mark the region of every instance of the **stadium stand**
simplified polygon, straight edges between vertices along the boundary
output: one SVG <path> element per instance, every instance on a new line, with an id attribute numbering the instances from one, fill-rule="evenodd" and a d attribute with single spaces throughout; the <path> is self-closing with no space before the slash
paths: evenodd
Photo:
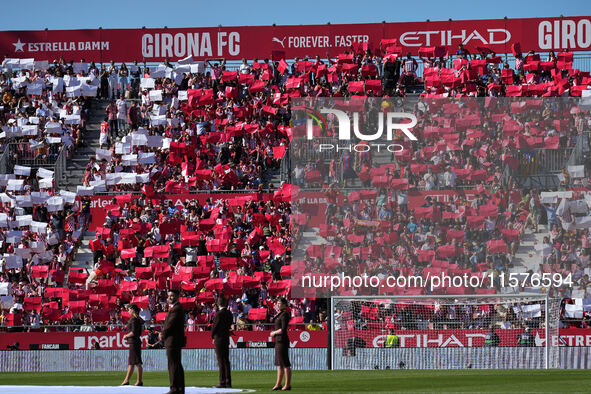
<path id="1" fill-rule="evenodd" d="M 238 324 L 262 330 L 275 313 L 275 297 L 290 294 L 293 247 L 305 231 L 306 219 L 292 213 L 289 184 L 280 185 L 274 176 L 290 149 L 292 136 L 290 99 L 300 97 L 393 96 L 416 104 L 418 93 L 434 107 L 441 98 L 496 97 L 579 97 L 591 82 L 588 71 L 572 69 L 573 53 L 551 54 L 545 62 L 532 51 L 523 56 L 516 46 L 513 69 L 487 47 L 473 55 L 461 48 L 452 56 L 439 47 L 420 48 L 424 72 L 419 76 L 417 59 L 403 53 L 395 40 L 383 40 L 378 51 L 361 44 L 332 59 L 297 59 L 293 62 L 246 60 L 236 69 L 230 69 L 223 60 L 202 69 L 190 61 L 146 67 L 111 64 L 107 67 L 61 60 L 50 65 L 21 63 L 8 59 L 3 62 L 1 125 L 14 176 L 4 176 L 2 237 L 3 267 L 0 277 L 4 297 L 12 297 L 10 309 L 3 308 L 1 325 L 49 330 L 79 330 L 91 323 L 96 330 L 116 329 L 130 317 L 122 307 L 131 301 L 142 308 L 142 318 L 156 325 L 164 320 L 166 289 L 181 289 L 181 304 L 189 311 L 188 329 L 204 330 L 212 320 L 212 303 L 220 293 L 232 297 L 229 306 Z M 520 166 L 520 151 L 528 147 L 561 151 L 577 147 L 589 127 L 579 113 L 567 113 L 563 120 L 533 127 L 519 107 L 506 119 L 502 133 L 495 118 L 478 130 L 467 129 L 482 118 L 465 117 L 461 135 L 446 135 L 453 108 L 441 106 L 439 117 L 421 118 L 422 145 L 413 147 L 392 166 L 377 166 L 371 157 L 329 164 L 320 159 L 295 172 L 294 184 L 309 185 L 337 176 L 350 177 L 352 185 L 377 187 L 377 193 L 348 193 L 347 202 L 327 213 L 319 237 L 337 241 L 338 248 L 308 247 L 303 264 L 309 269 L 340 266 L 353 275 L 365 270 L 379 275 L 447 271 L 459 273 L 513 272 L 514 268 L 547 272 L 571 273 L 577 289 L 559 294 L 570 299 L 588 298 L 589 229 L 559 229 L 570 210 L 559 209 L 534 187 L 525 195 L 517 180 L 506 179 L 506 168 Z M 104 129 L 108 136 L 85 167 L 83 183 L 77 187 L 77 205 L 68 193 L 39 175 L 42 163 L 22 160 L 55 161 L 61 149 L 74 150 L 84 142 L 85 120 L 93 100 L 107 100 Z M 73 264 L 76 247 L 89 222 L 90 195 L 107 192 L 116 195 L 104 209 L 107 215 L 89 243 L 93 253 L 93 268 Z M 547 216 L 551 232 L 541 251 L 544 258 L 533 266 L 515 259 L 528 228 L 543 229 L 542 216 Z M 463 197 L 444 203 L 427 198 L 415 207 L 408 203 L 410 190 L 438 190 L 462 185 L 476 189 L 478 195 L 469 201 Z M 314 296 L 290 300 L 293 323 L 325 322 L 326 303 Z M 192 201 L 180 207 L 168 201 L 167 195 L 200 191 L 246 191 L 242 198 L 231 194 L 219 201 Z M 390 220 L 389 227 L 360 232 L 355 220 Z M 581 308 L 565 308 L 565 324 L 586 325 Z M 582 179 L 579 168 L 567 169 L 564 161 L 563 187 L 571 187 L 571 178 Z M 322 192 L 335 200 L 341 192 L 332 185 Z M 442 151 L 436 148 L 442 141 L 458 149 Z M 423 294 L 424 289 L 404 289 L 404 294 Z M 365 260 L 370 256 L 378 261 L 370 267 Z M 485 295 L 500 289 L 496 288 L 480 291 Z M 569 201 L 580 201 L 575 193 Z"/>

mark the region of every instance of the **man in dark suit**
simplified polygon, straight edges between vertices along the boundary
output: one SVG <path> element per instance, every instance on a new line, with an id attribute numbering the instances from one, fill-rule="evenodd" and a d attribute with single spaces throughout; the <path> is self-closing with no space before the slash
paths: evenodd
<path id="1" fill-rule="evenodd" d="M 212 335 L 213 343 L 215 346 L 219 369 L 219 374 L 220 384 L 214 388 L 231 388 L 231 372 L 229 356 L 229 346 L 230 330 L 233 323 L 233 315 L 227 308 L 227 301 L 222 295 L 218 299 L 218 310 L 214 318 L 212 329 Z"/>
<path id="2" fill-rule="evenodd" d="M 170 385 L 170 391 L 166 394 L 180 394 L 185 392 L 185 387 L 184 370 L 181 361 L 181 350 L 186 344 L 186 338 L 184 330 L 185 317 L 182 306 L 179 302 L 179 293 L 175 290 L 169 290 L 167 301 L 169 305 L 169 310 L 164 323 L 160 338 L 165 344 L 168 362 Z"/>

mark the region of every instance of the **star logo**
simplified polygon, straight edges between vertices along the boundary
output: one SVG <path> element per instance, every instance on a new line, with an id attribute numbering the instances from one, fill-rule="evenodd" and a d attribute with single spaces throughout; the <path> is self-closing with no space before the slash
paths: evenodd
<path id="1" fill-rule="evenodd" d="M 15 52 L 23 52 L 24 50 L 25 43 L 21 42 L 20 37 L 17 42 L 12 44 L 15 46 Z"/>

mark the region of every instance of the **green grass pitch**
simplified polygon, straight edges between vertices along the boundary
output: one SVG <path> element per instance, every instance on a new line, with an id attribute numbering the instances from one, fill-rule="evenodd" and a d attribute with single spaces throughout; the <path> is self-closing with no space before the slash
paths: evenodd
<path id="1" fill-rule="evenodd" d="M 337 371 L 309 371 L 295 370 L 293 374 L 293 391 L 305 393 L 358 392 L 465 392 L 473 393 L 484 392 L 517 392 L 521 393 L 548 392 L 591 392 L 591 372 L 584 370 L 405 370 Z M 119 385 L 125 376 L 123 372 L 97 372 L 5 373 L 0 373 L 0 385 L 65 385 L 88 386 Z M 253 390 L 257 392 L 269 392 L 275 381 L 275 371 L 234 371 L 232 377 L 234 387 Z M 217 384 L 217 371 L 186 371 L 186 386 L 208 387 Z M 144 385 L 166 387 L 168 383 L 168 372 L 146 372 L 144 378 Z M 135 372 L 130 383 L 135 383 Z"/>

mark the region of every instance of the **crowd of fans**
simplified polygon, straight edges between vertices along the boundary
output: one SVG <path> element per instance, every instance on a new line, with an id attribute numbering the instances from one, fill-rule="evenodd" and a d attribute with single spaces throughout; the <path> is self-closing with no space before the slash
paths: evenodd
<path id="1" fill-rule="evenodd" d="M 523 193 L 515 183 L 502 184 L 504 167 L 518 168 L 520 151 L 543 147 L 552 150 L 574 146 L 586 126 L 580 112 L 572 111 L 566 102 L 529 101 L 526 107 L 506 101 L 502 104 L 444 103 L 436 97 L 579 96 L 589 81 L 589 73 L 572 69 L 572 54 L 562 53 L 542 63 L 533 52 L 524 57 L 517 53 L 515 68 L 499 67 L 500 58 L 482 48 L 479 60 L 460 47 L 454 58 L 433 47 L 422 49 L 423 77 L 417 76 L 417 61 L 390 40 L 382 43 L 383 52 L 360 45 L 334 59 L 297 59 L 290 65 L 283 61 L 245 61 L 235 70 L 229 70 L 224 59 L 203 63 L 164 64 L 151 69 L 136 64 L 100 66 L 84 63 L 22 64 L 7 58 L 0 84 L 3 96 L 2 119 L 6 137 L 35 146 L 41 137 L 50 145 L 58 135 L 65 146 L 80 145 L 90 96 L 110 100 L 102 127 L 101 147 L 88 164 L 79 196 L 101 192 L 136 192 L 114 197 L 91 245 L 95 256 L 91 270 L 68 268 L 67 263 L 77 242 L 71 235 L 83 231 L 88 222 L 89 199 L 81 198 L 77 211 L 67 202 L 48 215 L 39 204 L 4 206 L 10 222 L 17 216 L 31 212 L 34 221 L 49 222 L 46 231 L 57 234 L 45 247 L 51 256 L 50 271 L 39 269 L 46 261 L 24 256 L 22 269 L 4 267 L 0 279 L 14 303 L 1 322 L 11 325 L 7 315 L 19 314 L 20 320 L 31 327 L 65 324 L 81 330 L 118 328 L 129 316 L 123 306 L 131 302 L 141 307 L 143 319 L 156 325 L 164 319 L 166 289 L 179 289 L 187 315 L 187 329 L 206 329 L 215 311 L 212 305 L 220 294 L 227 296 L 238 327 L 262 330 L 275 312 L 275 297 L 290 293 L 291 245 L 298 245 L 302 228 L 293 225 L 288 184 L 272 193 L 264 193 L 266 173 L 278 167 L 291 143 L 292 98 L 346 98 L 356 95 L 403 98 L 410 91 L 424 89 L 425 100 L 409 109 L 417 114 L 419 142 L 403 142 L 405 151 L 394 155 L 394 164 L 378 166 L 373 154 L 343 154 L 339 163 L 313 159 L 294 170 L 296 185 L 321 184 L 341 167 L 343 178 L 379 189 L 372 195 L 349 194 L 341 205 L 338 188 L 333 185 L 325 191 L 328 201 L 325 224 L 320 234 L 334 243 L 329 247 L 309 246 L 304 264 L 310 272 L 370 273 L 378 276 L 435 272 L 467 273 L 486 272 L 493 276 L 492 291 L 501 290 L 497 275 L 512 268 L 512 258 L 528 225 L 537 230 L 538 191 Z M 477 188 L 477 196 L 472 200 L 459 196 L 446 203 L 428 199 L 420 206 L 408 206 L 408 189 L 450 188 L 467 185 Z M 294 322 L 316 323 L 326 320 L 324 301 L 310 297 L 290 300 Z M 193 200 L 178 207 L 164 196 L 197 190 L 251 191 L 242 198 L 232 194 L 219 202 Z M 4 242 L 2 248 L 9 254 L 38 241 L 39 233 L 30 233 L 31 224 L 17 244 Z M 36 188 L 35 177 L 28 176 L 21 193 L 31 195 Z M 36 134 L 15 135 L 14 127 L 31 131 L 36 124 Z M 385 289 L 380 294 L 391 294 L 397 290 Z M 406 295 L 422 289 L 404 289 Z M 301 148 L 294 139 L 293 152 Z M 559 112 L 559 122 L 551 120 Z"/>
<path id="2" fill-rule="evenodd" d="M 3 72 L 0 76 L 0 95 L 1 99 L 0 124 L 2 131 L 0 138 L 2 150 L 12 146 L 11 154 L 14 161 L 27 164 L 52 165 L 63 146 L 68 153 L 84 144 L 84 133 L 90 107 L 89 97 L 96 96 L 96 85 L 92 73 L 88 73 L 88 64 L 79 63 L 87 67 L 75 67 L 74 62 L 67 63 L 62 60 L 54 63 L 21 61 L 7 58 L 2 63 Z"/>

